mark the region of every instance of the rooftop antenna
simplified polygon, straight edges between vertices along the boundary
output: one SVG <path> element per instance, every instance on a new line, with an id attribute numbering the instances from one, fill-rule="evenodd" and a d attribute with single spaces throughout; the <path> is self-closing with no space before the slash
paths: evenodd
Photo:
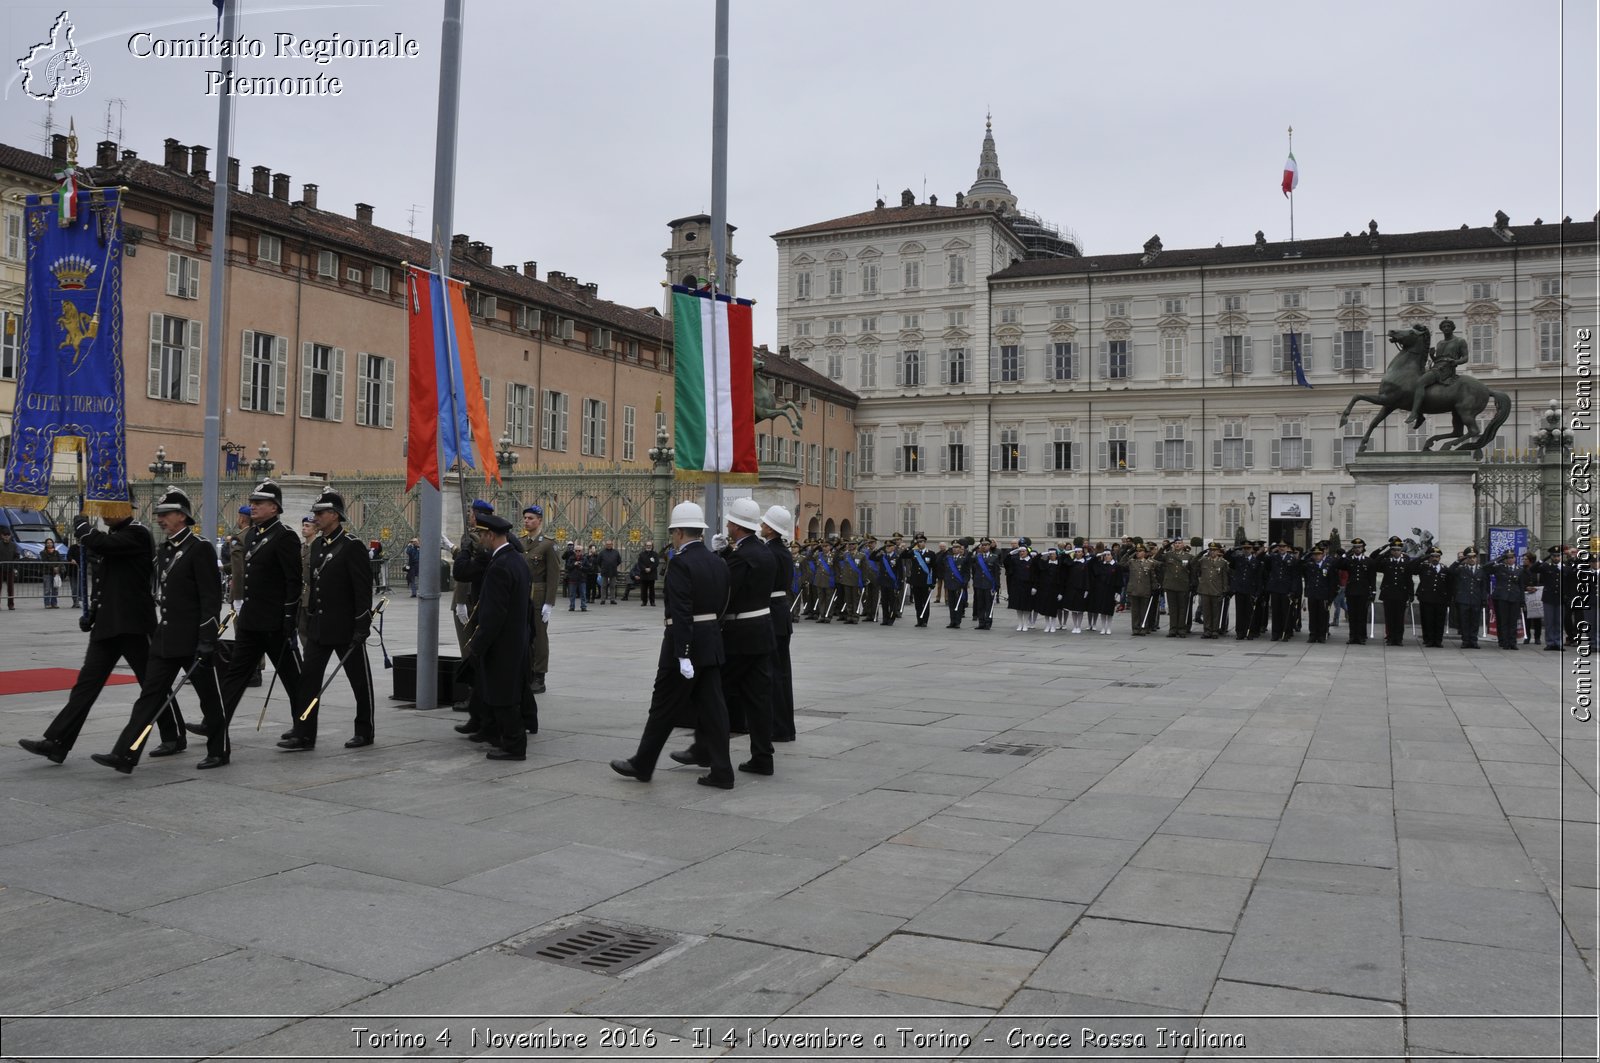
<path id="1" fill-rule="evenodd" d="M 408 236 L 415 238 L 415 232 L 417 213 L 419 205 L 411 204 L 408 214 Z"/>
<path id="2" fill-rule="evenodd" d="M 927 199 L 926 187 L 927 183 L 926 174 L 924 174 L 922 184 L 922 198 L 925 203 Z"/>
<path id="3" fill-rule="evenodd" d="M 107 99 L 106 115 L 104 130 L 104 139 L 111 140 L 119 144 L 123 143 L 123 121 L 126 103 L 125 98 L 115 97 Z M 113 108 L 116 112 L 115 122 L 113 125 Z"/>
<path id="4" fill-rule="evenodd" d="M 53 110 L 55 101 L 52 99 L 47 102 L 47 107 L 40 123 L 42 131 L 39 140 L 48 150 L 51 146 L 54 128 Z"/>

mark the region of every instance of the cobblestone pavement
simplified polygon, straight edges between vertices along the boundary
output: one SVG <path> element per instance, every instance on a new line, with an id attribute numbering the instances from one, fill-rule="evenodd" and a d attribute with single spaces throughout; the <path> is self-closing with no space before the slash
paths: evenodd
<path id="1" fill-rule="evenodd" d="M 123 725 L 136 688 L 108 687 L 73 754 L 59 767 L 16 748 L 16 739 L 39 736 L 66 692 L 0 696 L 0 1004 L 4 1059 L 70 1054 L 187 1058 L 562 1055 L 712 1058 L 1228 1057 L 1595 1056 L 1596 729 L 1569 718 L 1573 654 L 1235 642 L 1079 635 L 801 624 L 793 644 L 800 740 L 780 748 L 777 774 L 713 792 L 667 761 L 648 786 L 615 776 L 605 762 L 632 752 L 643 721 L 659 641 L 660 613 L 631 603 L 555 615 L 552 674 L 525 763 L 491 762 L 450 728 L 461 715 L 401 707 L 372 647 L 381 694 L 375 747 L 343 750 L 351 695 L 335 681 L 315 752 L 287 755 L 273 746 L 288 717 L 280 690 L 260 733 L 253 728 L 265 689 L 250 691 L 237 716 L 233 764 L 197 774 L 201 744 L 124 777 L 90 762 Z M 568 967 L 517 952 L 518 946 L 586 921 L 665 942 L 665 951 L 623 971 Z M 84 646 L 71 610 L 0 612 L 5 668 L 77 667 Z M 414 646 L 415 602 L 397 597 L 386 620 L 391 654 Z"/>

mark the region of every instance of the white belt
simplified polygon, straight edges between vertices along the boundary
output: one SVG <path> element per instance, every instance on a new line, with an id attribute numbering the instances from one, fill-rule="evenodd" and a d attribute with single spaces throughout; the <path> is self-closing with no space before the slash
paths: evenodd
<path id="1" fill-rule="evenodd" d="M 717 620 L 717 614 L 694 614 L 691 621 L 698 622 L 707 622 Z M 672 622 L 672 618 L 668 617 L 665 621 L 666 626 L 671 626 Z"/>
<path id="2" fill-rule="evenodd" d="M 771 593 L 770 597 L 775 598 L 783 598 L 788 596 L 789 592 L 785 590 L 776 590 Z"/>
<path id="3" fill-rule="evenodd" d="M 747 612 L 732 614 L 726 619 L 737 620 L 756 618 L 769 615 L 771 610 L 767 607 Z"/>

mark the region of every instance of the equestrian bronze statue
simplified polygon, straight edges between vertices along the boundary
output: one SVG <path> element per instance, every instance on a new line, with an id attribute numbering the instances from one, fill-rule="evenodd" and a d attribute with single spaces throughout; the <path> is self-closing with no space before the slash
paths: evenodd
<path id="1" fill-rule="evenodd" d="M 1397 348 L 1376 394 L 1356 394 L 1341 413 L 1340 426 L 1345 425 L 1356 402 L 1364 401 L 1380 407 L 1362 438 L 1357 452 L 1367 451 L 1372 434 L 1389 414 L 1397 410 L 1412 414 L 1411 425 L 1420 426 L 1425 415 L 1450 413 L 1454 430 L 1429 437 L 1421 449 L 1429 452 L 1440 440 L 1448 440 L 1441 449 L 1480 450 L 1493 440 L 1512 412 L 1512 400 L 1507 393 L 1490 389 L 1478 379 L 1455 372 L 1455 366 L 1466 359 L 1466 343 L 1453 335 L 1453 322 L 1443 322 L 1440 327 L 1445 337 L 1436 350 L 1430 348 L 1431 332 L 1425 325 L 1390 330 L 1387 337 Z M 1479 432 L 1478 418 L 1493 397 L 1497 410 L 1486 428 Z"/>
<path id="2" fill-rule="evenodd" d="M 753 360 L 755 423 L 782 417 L 788 420 L 793 436 L 801 435 L 802 419 L 801 412 L 793 402 L 785 401 L 780 404 L 774 399 L 775 391 L 772 379 L 762 371 L 766 363 L 758 356 Z"/>

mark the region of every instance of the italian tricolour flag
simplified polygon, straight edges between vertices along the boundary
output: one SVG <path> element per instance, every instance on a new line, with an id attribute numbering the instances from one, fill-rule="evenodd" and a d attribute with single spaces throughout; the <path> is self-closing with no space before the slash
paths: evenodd
<path id="1" fill-rule="evenodd" d="M 673 291 L 675 403 L 675 467 L 680 470 L 710 473 L 757 474 L 758 468 L 755 443 L 754 414 L 752 304 L 720 294 L 714 299 L 706 292 L 675 285 Z"/>
<path id="2" fill-rule="evenodd" d="M 1281 186 L 1284 196 L 1290 195 L 1298 186 L 1298 170 L 1296 160 L 1291 150 L 1284 166 Z"/>

